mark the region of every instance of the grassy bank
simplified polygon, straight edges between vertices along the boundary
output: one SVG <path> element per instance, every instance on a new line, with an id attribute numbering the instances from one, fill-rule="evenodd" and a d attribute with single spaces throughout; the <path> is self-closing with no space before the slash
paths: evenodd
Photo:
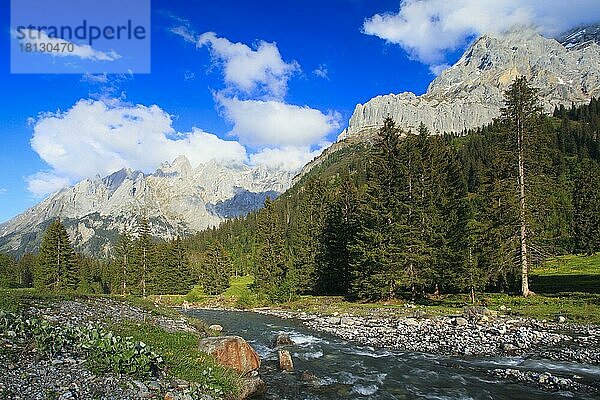
<path id="1" fill-rule="evenodd" d="M 563 316 L 572 322 L 600 324 L 600 253 L 590 256 L 576 256 L 570 255 L 550 259 L 541 265 L 534 267 L 530 273 L 530 282 L 532 290 L 538 294 L 525 299 L 517 294 L 493 293 L 477 293 L 477 304 L 510 315 L 550 320 Z M 368 315 L 376 313 L 392 313 L 398 315 L 411 315 L 416 307 L 432 315 L 445 315 L 460 314 L 464 305 L 471 305 L 467 294 L 451 294 L 438 297 L 431 296 L 412 302 L 398 300 L 374 303 L 358 303 L 345 301 L 342 297 L 326 296 L 302 296 L 291 302 L 273 305 L 283 308 L 328 314 L 345 313 L 360 315 Z M 200 296 L 195 303 L 204 306 L 213 306 L 247 308 L 271 305 L 263 298 L 251 292 L 253 277 L 248 276 L 230 279 L 230 288 L 221 296 Z M 171 296 L 168 301 L 179 305 L 185 300 L 185 296 Z"/>
<path id="2" fill-rule="evenodd" d="M 130 320 L 113 323 L 109 321 L 97 321 L 106 323 L 110 331 L 119 336 L 135 341 L 143 342 L 162 357 L 168 377 L 181 379 L 196 384 L 201 392 L 216 395 L 223 395 L 236 393 L 240 386 L 240 378 L 235 372 L 220 365 L 210 356 L 198 350 L 198 342 L 208 331 L 202 321 L 191 319 L 188 321 L 200 332 L 196 333 L 179 331 L 175 332 L 167 332 L 150 321 Z M 172 308 L 159 306 L 149 300 L 132 297 L 108 296 L 87 296 L 72 294 L 41 293 L 32 289 L 2 289 L 0 293 L 0 310 L 17 313 L 35 304 L 50 304 L 65 300 L 107 299 L 123 302 L 141 309 L 153 315 L 176 319 L 181 318 L 181 314 Z"/>

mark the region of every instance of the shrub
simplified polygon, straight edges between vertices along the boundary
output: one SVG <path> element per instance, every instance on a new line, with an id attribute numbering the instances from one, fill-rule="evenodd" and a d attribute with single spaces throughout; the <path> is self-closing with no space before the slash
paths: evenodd
<path id="1" fill-rule="evenodd" d="M 195 285 L 185 296 L 185 300 L 191 303 L 199 302 L 203 300 L 206 296 L 201 285 Z"/>

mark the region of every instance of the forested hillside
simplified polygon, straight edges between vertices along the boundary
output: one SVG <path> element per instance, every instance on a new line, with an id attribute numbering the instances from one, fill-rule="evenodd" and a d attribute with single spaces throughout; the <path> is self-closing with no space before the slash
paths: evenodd
<path id="1" fill-rule="evenodd" d="M 219 229 L 205 231 L 185 241 L 193 258 L 200 258 L 209 246 L 220 242 L 228 252 L 236 274 L 255 274 L 257 288 L 268 293 L 275 299 L 284 299 L 297 293 L 340 294 L 359 299 L 374 299 L 471 290 L 517 291 L 521 281 L 516 139 L 507 120 L 499 119 L 491 125 L 459 135 L 430 135 L 423 126 L 418 132 L 400 132 L 389 119 L 371 144 L 355 145 L 336 152 L 278 199 L 266 203 L 265 208 L 244 218 L 222 223 Z M 600 144 L 598 133 L 600 110 L 596 99 L 587 106 L 556 109 L 553 117 L 538 115 L 527 138 L 526 220 L 529 232 L 529 260 L 535 264 L 552 255 L 572 253 L 590 253 L 600 250 Z"/>
<path id="2" fill-rule="evenodd" d="M 522 143 L 525 176 L 523 197 L 519 193 L 519 150 L 509 106 L 498 120 L 488 126 L 460 134 L 431 135 L 423 125 L 417 132 L 401 132 L 390 118 L 371 140 L 350 144 L 329 155 L 279 198 L 267 201 L 263 209 L 187 238 L 162 243 L 150 237 L 147 221 L 142 216 L 137 231 L 122 233 L 111 260 L 94 260 L 74 254 L 59 222 L 50 226 L 38 255 L 27 255 L 18 261 L 3 255 L 0 282 L 6 286 L 37 286 L 47 289 L 71 289 L 86 292 L 146 295 L 188 293 L 192 287 L 209 294 L 219 294 L 228 288 L 228 276 L 255 275 L 255 289 L 273 301 L 284 301 L 303 293 L 343 295 L 351 299 L 373 300 L 457 292 L 518 291 L 522 278 L 522 225 L 526 226 L 529 266 L 553 255 L 600 251 L 600 106 L 595 98 L 586 106 L 556 109 L 553 116 L 542 116 L 533 104 Z"/>

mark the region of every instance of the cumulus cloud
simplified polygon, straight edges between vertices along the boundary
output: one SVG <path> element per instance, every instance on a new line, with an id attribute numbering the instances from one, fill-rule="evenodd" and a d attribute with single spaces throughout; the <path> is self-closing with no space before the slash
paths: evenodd
<path id="1" fill-rule="evenodd" d="M 63 176 L 59 176 L 50 172 L 39 172 L 25 178 L 28 186 L 28 190 L 35 196 L 38 197 L 43 196 L 49 193 L 55 192 L 63 188 L 69 184 L 69 179 Z"/>
<path id="2" fill-rule="evenodd" d="M 296 171 L 319 154 L 330 144 L 325 138 L 340 127 L 341 115 L 333 111 L 325 112 L 305 106 L 290 104 L 284 100 L 288 87 L 288 82 L 301 68 L 296 61 L 285 62 L 276 44 L 261 40 L 252 46 L 242 43 L 235 43 L 212 32 L 196 35 L 188 22 L 177 20 L 178 26 L 169 30 L 189 42 L 195 42 L 198 49 L 207 48 L 212 56 L 212 66 L 222 69 L 223 83 L 224 87 L 214 93 L 215 102 L 222 116 L 233 125 L 229 134 L 237 138 L 241 144 L 248 146 L 254 152 L 248 156 L 251 165 L 263 165 L 269 168 Z M 321 65 L 312 73 L 321 78 L 328 79 L 326 65 Z"/>
<path id="3" fill-rule="evenodd" d="M 26 36 L 19 40 L 23 43 L 29 43 L 38 46 L 42 45 L 45 46 L 59 46 L 60 49 L 67 48 L 67 46 L 72 46 L 73 51 L 62 51 L 42 52 L 45 54 L 55 57 L 77 57 L 81 59 L 85 59 L 95 61 L 114 61 L 122 57 L 113 50 L 106 52 L 97 50 L 87 44 L 79 45 L 60 38 L 49 37 L 46 32 L 32 29 L 24 29 L 20 31 Z M 17 32 L 13 32 L 13 36 L 18 37 Z"/>
<path id="4" fill-rule="evenodd" d="M 549 36 L 556 35 L 574 26 L 595 22 L 600 18 L 600 10 L 597 0 L 574 0 L 567 2 L 563 0 L 459 0 L 450 1 L 444 0 L 405 0 L 400 3 L 398 12 L 377 14 L 365 20 L 362 29 L 363 33 L 376 36 L 390 43 L 397 44 L 407 51 L 412 58 L 433 66 L 432 71 L 439 72 L 445 61 L 445 52 L 459 49 L 475 36 L 487 33 L 501 33 L 515 26 L 530 26 Z"/>
<path id="5" fill-rule="evenodd" d="M 198 37 L 197 47 L 208 47 L 215 63 L 222 66 L 225 84 L 247 95 L 262 93 L 268 97 L 277 98 L 282 98 L 286 95 L 288 81 L 292 75 L 300 69 L 299 64 L 295 61 L 287 62 L 283 60 L 276 44 L 263 41 L 259 41 L 254 49 L 243 43 L 234 43 L 223 37 L 219 37 L 213 32 L 206 32 Z"/>
<path id="6" fill-rule="evenodd" d="M 306 106 L 300 106 L 272 100 L 241 100 L 237 98 L 230 98 L 217 94 L 216 98 L 226 119 L 233 123 L 233 128 L 230 133 L 240 139 L 242 143 L 254 146 L 308 146 L 320 142 L 326 135 L 339 128 L 341 116 L 335 112 L 324 113 Z"/>
<path id="7" fill-rule="evenodd" d="M 180 155 L 185 155 L 194 166 L 212 159 L 224 163 L 236 163 L 245 162 L 247 158 L 245 148 L 237 142 L 223 140 L 214 135 L 195 128 L 188 132 L 178 132 L 173 129 L 171 116 L 158 106 L 130 105 L 124 104 L 117 100 L 110 102 L 99 100 L 81 100 L 65 112 L 41 114 L 34 122 L 34 134 L 31 140 L 32 147 L 47 164 L 51 167 L 52 171 L 35 174 L 27 179 L 30 191 L 36 194 L 49 193 L 75 180 L 100 174 L 105 175 L 124 167 L 146 171 L 151 171 L 166 160 L 172 160 Z"/>
<path id="8" fill-rule="evenodd" d="M 265 148 L 258 152 L 250 155 L 250 163 L 256 165 L 263 165 L 269 168 L 279 170 L 296 171 L 300 169 L 307 163 L 322 153 L 322 151 L 330 145 L 330 142 L 322 142 L 318 148 L 313 150 L 308 146 L 295 147 L 293 146 L 287 146 L 279 148 Z"/>

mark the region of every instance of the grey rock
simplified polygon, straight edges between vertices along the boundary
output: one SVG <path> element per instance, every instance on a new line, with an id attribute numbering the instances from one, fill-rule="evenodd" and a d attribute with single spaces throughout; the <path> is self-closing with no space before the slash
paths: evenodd
<path id="1" fill-rule="evenodd" d="M 294 367 L 292 359 L 290 354 L 288 350 L 279 350 L 278 352 L 279 366 L 281 370 L 286 372 L 290 372 L 294 371 Z"/>
<path id="2" fill-rule="evenodd" d="M 503 34 L 482 36 L 470 46 L 456 64 L 441 73 L 430 85 L 426 93 L 420 97 L 408 92 L 378 96 L 365 103 L 357 105 L 347 127 L 340 136 L 339 140 L 355 136 L 369 136 L 380 126 L 387 115 L 391 116 L 402 129 L 415 131 L 422 121 L 432 133 L 457 132 L 487 124 L 499 115 L 503 100 L 503 93 L 517 76 L 526 75 L 531 81 L 532 85 L 540 89 L 540 96 L 545 110 L 550 113 L 557 104 L 583 104 L 600 94 L 600 47 L 593 42 L 582 48 L 567 48 L 554 39 L 543 37 L 532 30 L 520 29 Z"/>
<path id="3" fill-rule="evenodd" d="M 244 165 L 223 165 L 213 161 L 194 166 L 183 156 L 179 156 L 171 163 L 165 163 L 152 174 L 123 169 L 103 178 L 99 176 L 83 180 L 75 185 L 62 189 L 23 213 L 0 225 L 0 251 L 9 251 L 20 254 L 34 250 L 39 244 L 48 221 L 60 217 L 74 243 L 88 254 L 105 254 L 110 250 L 113 236 L 126 229 L 132 230 L 138 223 L 138 216 L 147 211 L 153 237 L 168 239 L 195 232 L 217 225 L 226 219 L 246 214 L 261 207 L 267 196 L 274 197 L 288 188 L 295 172 L 271 170 L 261 166 L 251 167 Z"/>
<path id="4" fill-rule="evenodd" d="M 294 341 L 290 338 L 289 334 L 283 333 L 279 333 L 274 339 L 272 344 L 274 348 L 276 347 L 288 345 L 295 345 Z"/>
<path id="5" fill-rule="evenodd" d="M 474 318 L 479 319 L 485 316 L 487 316 L 491 315 L 491 312 L 486 307 L 480 306 L 468 306 L 463 308 L 463 317 L 468 319 L 472 319 Z"/>
<path id="6" fill-rule="evenodd" d="M 468 324 L 468 320 L 462 317 L 458 317 L 453 320 L 454 325 L 460 326 L 464 326 Z"/>
<path id="7" fill-rule="evenodd" d="M 253 377 L 249 378 L 243 378 L 241 382 L 242 384 L 239 392 L 234 399 L 237 400 L 241 400 L 249 398 L 260 394 L 266 392 L 266 385 L 264 381 L 259 377 Z"/>

